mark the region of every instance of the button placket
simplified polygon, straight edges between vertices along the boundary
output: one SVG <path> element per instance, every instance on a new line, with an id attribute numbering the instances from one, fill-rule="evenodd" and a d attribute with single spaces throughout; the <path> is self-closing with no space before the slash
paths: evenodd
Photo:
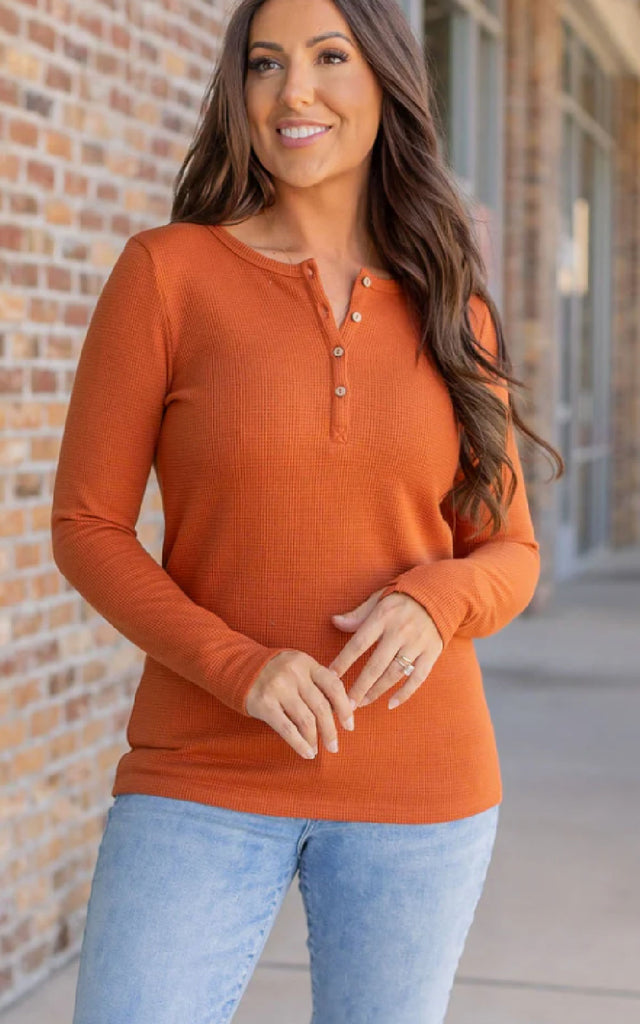
<path id="1" fill-rule="evenodd" d="M 347 361 L 349 335 L 353 325 L 360 325 L 364 318 L 361 309 L 351 309 L 355 302 L 364 296 L 357 294 L 361 288 L 370 289 L 372 282 L 367 275 L 359 276 L 353 287 L 346 318 L 340 328 L 331 313 L 321 280 L 312 261 L 305 266 L 306 277 L 314 296 L 322 321 L 322 326 L 331 344 L 333 391 L 331 405 L 331 415 L 330 432 L 332 439 L 345 444 L 348 438 L 349 407 L 350 391 L 347 376 Z"/>

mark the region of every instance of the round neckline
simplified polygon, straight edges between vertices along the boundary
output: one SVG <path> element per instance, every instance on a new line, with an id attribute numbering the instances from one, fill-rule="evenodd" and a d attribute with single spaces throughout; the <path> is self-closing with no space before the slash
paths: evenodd
<path id="1" fill-rule="evenodd" d="M 207 224 L 206 227 L 224 244 L 242 258 L 259 267 L 291 277 L 306 277 L 306 268 L 312 265 L 317 272 L 318 268 L 315 258 L 311 257 L 297 263 L 286 263 L 267 256 L 240 240 L 220 224 Z M 370 279 L 371 287 L 382 291 L 399 292 L 402 288 L 401 282 L 393 278 L 384 278 L 377 275 L 367 266 L 362 266 L 358 274 L 360 278 L 366 276 Z"/>

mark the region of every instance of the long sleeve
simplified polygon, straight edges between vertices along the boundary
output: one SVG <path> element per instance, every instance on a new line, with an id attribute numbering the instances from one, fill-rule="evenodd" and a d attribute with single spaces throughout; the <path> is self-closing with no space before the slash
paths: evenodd
<path id="1" fill-rule="evenodd" d="M 172 375 L 172 353 L 168 319 L 150 251 L 140 240 L 129 238 L 102 290 L 93 313 L 78 362 L 59 455 L 51 515 L 52 550 L 56 566 L 76 590 L 126 638 L 164 666 L 201 687 L 238 713 L 246 715 L 244 698 L 264 664 L 284 648 L 268 648 L 228 626 L 218 615 L 194 602 L 140 544 L 135 528 L 152 464 Z"/>
<path id="2" fill-rule="evenodd" d="M 517 486 L 504 528 L 489 539 L 490 529 L 488 525 L 471 541 L 472 526 L 469 521 L 458 515 L 453 522 L 449 509 L 443 506 L 443 514 L 453 531 L 453 557 L 414 566 L 394 577 L 380 595 L 380 599 L 395 591 L 406 593 L 423 605 L 435 623 L 445 646 L 455 634 L 462 637 L 484 637 L 500 630 L 526 608 L 534 594 L 540 571 L 540 556 L 528 505 L 522 468 L 512 422 L 509 418 L 506 448 L 516 472 Z M 496 358 L 497 340 L 494 325 L 487 307 L 483 302 L 485 313 L 477 340 Z M 505 385 L 490 383 L 489 387 L 506 403 L 508 394 Z M 510 475 L 503 466 L 503 479 L 508 482 Z"/>

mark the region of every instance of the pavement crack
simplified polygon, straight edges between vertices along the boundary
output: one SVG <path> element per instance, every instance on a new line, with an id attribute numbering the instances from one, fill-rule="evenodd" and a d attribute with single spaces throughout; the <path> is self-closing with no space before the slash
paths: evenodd
<path id="1" fill-rule="evenodd" d="M 586 986 L 506 979 L 480 978 L 466 975 L 456 976 L 455 983 L 463 985 L 480 985 L 498 988 L 510 988 L 525 989 L 533 991 L 548 991 L 607 998 L 620 998 L 640 1001 L 640 990 L 615 988 L 603 986 Z"/>

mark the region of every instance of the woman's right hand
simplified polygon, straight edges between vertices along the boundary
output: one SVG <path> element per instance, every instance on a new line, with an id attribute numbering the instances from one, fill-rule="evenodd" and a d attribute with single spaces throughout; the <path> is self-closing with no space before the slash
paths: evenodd
<path id="1" fill-rule="evenodd" d="M 319 729 L 326 747 L 331 751 L 331 743 L 336 743 L 333 752 L 337 752 L 337 732 L 333 716 L 334 710 L 345 728 L 354 729 L 353 711 L 342 680 L 335 672 L 322 665 L 305 652 L 294 650 L 280 652 L 266 663 L 257 677 L 246 698 L 245 705 L 248 714 L 267 723 L 297 752 L 307 759 L 317 754 Z"/>

